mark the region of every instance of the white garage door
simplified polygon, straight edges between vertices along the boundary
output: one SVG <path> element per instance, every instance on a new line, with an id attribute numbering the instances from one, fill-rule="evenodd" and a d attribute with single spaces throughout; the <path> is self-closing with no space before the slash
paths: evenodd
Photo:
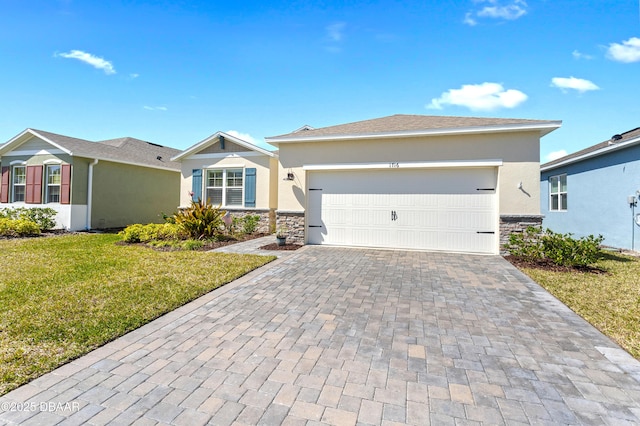
<path id="1" fill-rule="evenodd" d="M 309 173 L 307 227 L 309 244 L 320 244 L 437 250 L 497 254 L 497 168 L 457 168 L 452 169 L 404 169 L 353 171 L 314 171 Z"/>

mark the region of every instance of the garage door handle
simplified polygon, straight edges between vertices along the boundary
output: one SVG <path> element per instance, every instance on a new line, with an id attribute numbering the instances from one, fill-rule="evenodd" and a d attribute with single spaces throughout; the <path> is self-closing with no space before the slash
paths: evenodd
<path id="1" fill-rule="evenodd" d="M 396 211 L 391 211 L 391 220 L 393 221 L 397 220 L 398 217 Z"/>
<path id="2" fill-rule="evenodd" d="M 309 225 L 309 228 L 320 228 L 323 226 L 319 225 Z"/>
<path id="3" fill-rule="evenodd" d="M 477 191 L 493 191 L 496 189 L 494 188 L 476 188 Z"/>
<path id="4" fill-rule="evenodd" d="M 495 232 L 493 231 L 477 231 L 477 234 L 495 234 Z"/>

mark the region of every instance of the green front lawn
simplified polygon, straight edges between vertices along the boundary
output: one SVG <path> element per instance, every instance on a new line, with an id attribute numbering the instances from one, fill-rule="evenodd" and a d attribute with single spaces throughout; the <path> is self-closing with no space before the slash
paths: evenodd
<path id="1" fill-rule="evenodd" d="M 603 270 L 603 273 L 568 271 L 563 272 L 521 267 L 519 268 L 566 305 L 616 342 L 636 358 L 640 360 L 640 258 L 614 254 L 604 254 L 595 266 Z"/>
<path id="2" fill-rule="evenodd" d="M 182 305 L 275 259 L 274 257 L 187 251 L 160 252 L 141 246 L 115 245 L 120 236 L 112 234 L 80 234 L 66 236 L 0 240 L 0 395 L 28 381 L 102 345 Z"/>

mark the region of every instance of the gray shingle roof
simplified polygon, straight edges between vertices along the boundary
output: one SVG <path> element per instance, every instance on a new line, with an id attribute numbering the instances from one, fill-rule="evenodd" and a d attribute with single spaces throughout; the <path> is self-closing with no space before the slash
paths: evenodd
<path id="1" fill-rule="evenodd" d="M 612 138 L 581 150 L 567 155 L 549 162 L 542 164 L 540 168 L 549 168 L 555 165 L 568 162 L 590 154 L 597 155 L 597 151 L 603 150 L 603 149 L 623 144 L 623 143 L 640 137 L 640 127 L 639 127 L 620 134 L 619 135 L 621 138 L 614 140 Z"/>
<path id="2" fill-rule="evenodd" d="M 445 129 L 478 128 L 517 125 L 539 125 L 560 123 L 540 120 L 498 118 L 461 117 L 445 116 L 408 115 L 399 114 L 390 116 L 314 129 L 307 126 L 287 134 L 266 138 L 275 142 L 280 139 L 325 137 L 334 136 L 372 134 L 379 134 L 399 132 L 445 130 Z"/>
<path id="3" fill-rule="evenodd" d="M 180 163 L 169 160 L 174 156 L 178 154 L 180 150 L 162 146 L 130 137 L 94 142 L 34 129 L 29 129 L 69 151 L 75 156 L 91 158 L 97 158 L 102 160 L 119 162 L 150 167 L 175 169 L 180 171 Z"/>

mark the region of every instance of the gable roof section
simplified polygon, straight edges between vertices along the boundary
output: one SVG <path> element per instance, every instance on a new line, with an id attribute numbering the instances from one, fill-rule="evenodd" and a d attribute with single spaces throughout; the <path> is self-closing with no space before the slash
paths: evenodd
<path id="1" fill-rule="evenodd" d="M 249 142 L 223 132 L 219 131 L 214 134 L 195 144 L 171 158 L 172 161 L 180 161 L 192 155 L 194 155 L 208 147 L 216 143 L 219 143 L 221 137 L 225 139 L 248 149 L 270 157 L 276 157 L 277 154 L 259 147 Z M 232 154 L 240 154 L 235 152 Z"/>
<path id="2" fill-rule="evenodd" d="M 41 139 L 71 156 L 88 158 L 146 167 L 176 171 L 180 170 L 180 164 L 170 160 L 172 156 L 180 152 L 179 150 L 128 137 L 103 141 L 94 142 L 34 129 L 27 129 L 0 147 L 0 156 L 14 150 L 34 136 Z"/>
<path id="3" fill-rule="evenodd" d="M 571 154 L 565 156 L 541 165 L 541 171 L 547 171 L 562 166 L 574 163 L 629 147 L 640 144 L 640 127 L 639 127 L 615 136 L 620 136 L 621 138 L 612 138 Z"/>
<path id="4" fill-rule="evenodd" d="M 429 136 L 472 133 L 480 133 L 516 131 L 539 131 L 542 136 L 560 127 L 562 121 L 553 121 L 518 119 L 465 117 L 408 115 L 399 114 L 385 117 L 314 129 L 309 127 L 303 131 L 297 130 L 288 134 L 266 138 L 267 142 L 274 144 L 290 142 L 298 142 L 346 139 L 386 138 L 420 136 Z"/>

